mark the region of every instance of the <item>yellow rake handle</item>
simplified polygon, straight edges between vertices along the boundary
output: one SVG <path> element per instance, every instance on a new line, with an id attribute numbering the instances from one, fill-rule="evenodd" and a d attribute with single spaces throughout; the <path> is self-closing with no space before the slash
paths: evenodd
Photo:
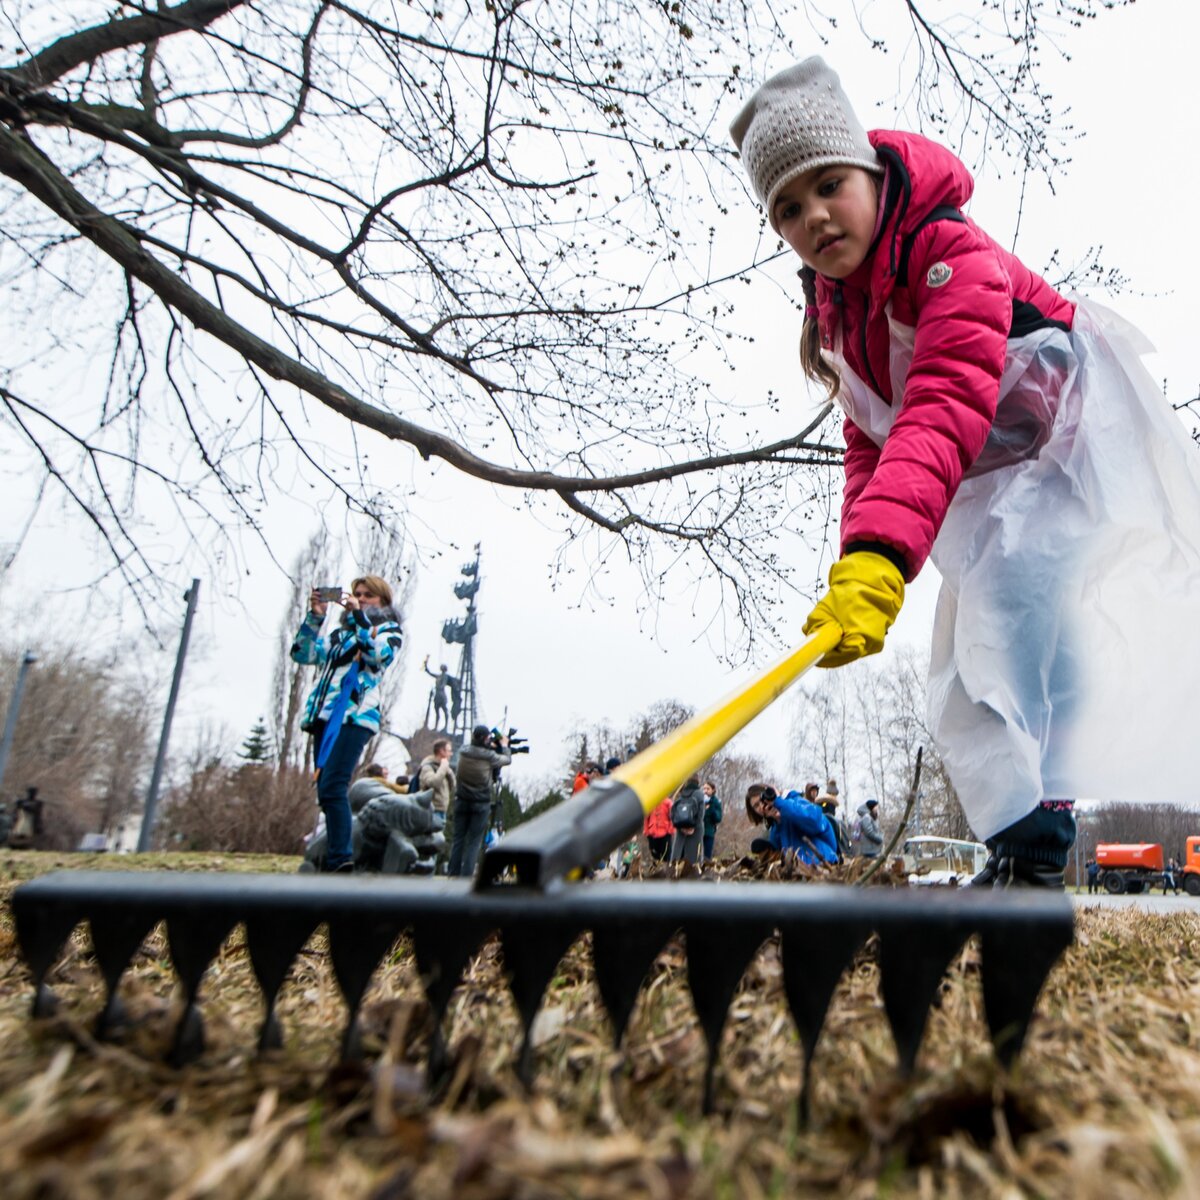
<path id="1" fill-rule="evenodd" d="M 653 745 L 613 771 L 611 777 L 629 786 L 639 798 L 644 814 L 648 814 L 681 783 L 708 761 L 739 732 L 778 698 L 841 639 L 841 630 L 835 626 L 827 626 L 762 674 L 708 710 L 692 718 Z"/>
<path id="2" fill-rule="evenodd" d="M 534 820 L 519 826 L 486 851 L 476 886 L 482 889 L 514 872 L 520 885 L 542 887 L 566 877 L 574 878 L 640 831 L 644 817 L 766 708 L 841 640 L 841 629 L 830 625 L 718 704 L 691 719 L 599 781 Z"/>

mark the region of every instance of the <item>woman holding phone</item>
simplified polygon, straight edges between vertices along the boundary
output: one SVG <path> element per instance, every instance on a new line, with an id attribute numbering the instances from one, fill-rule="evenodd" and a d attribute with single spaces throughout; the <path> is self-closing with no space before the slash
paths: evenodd
<path id="1" fill-rule="evenodd" d="M 402 645 L 402 632 L 390 585 L 378 575 L 365 575 L 353 580 L 349 592 L 334 596 L 340 589 L 312 588 L 307 612 L 290 650 L 293 661 L 323 668 L 307 700 L 302 728 L 313 735 L 318 801 L 325 815 L 328 848 L 323 869 L 328 872 L 352 871 L 351 812 L 348 797 L 349 782 L 364 748 L 381 727 L 377 695 L 380 679 Z M 338 603 L 345 609 L 338 624 L 326 639 L 320 633 L 330 602 Z"/>

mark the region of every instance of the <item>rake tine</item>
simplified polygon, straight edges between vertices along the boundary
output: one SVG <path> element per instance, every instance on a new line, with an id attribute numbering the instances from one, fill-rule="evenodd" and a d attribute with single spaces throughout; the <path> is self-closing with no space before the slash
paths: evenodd
<path id="1" fill-rule="evenodd" d="M 414 921 L 412 932 L 415 957 L 422 984 L 437 1022 L 443 1019 L 450 998 L 468 961 L 477 953 L 483 941 L 492 930 L 493 924 L 469 917 L 458 919 L 439 914 Z"/>
<path id="2" fill-rule="evenodd" d="M 801 1122 L 806 1126 L 810 1122 L 812 1062 L 831 998 L 838 981 L 871 933 L 871 923 L 865 919 L 833 925 L 822 922 L 786 922 L 781 931 L 781 951 L 784 991 L 801 1040 L 803 1052 L 803 1075 L 799 1100 Z"/>
<path id="3" fill-rule="evenodd" d="M 413 947 L 419 975 L 432 1012 L 433 1026 L 426 1069 L 430 1087 L 443 1075 L 447 1065 L 447 1049 L 443 1026 L 445 1014 L 451 996 L 460 979 L 465 966 L 491 931 L 493 923 L 470 916 L 455 917 L 451 915 L 439 914 L 414 921 L 412 929 Z"/>
<path id="4" fill-rule="evenodd" d="M 259 1054 L 282 1047 L 282 1031 L 274 1009 L 278 993 L 298 955 L 316 926 L 314 915 L 306 911 L 296 912 L 282 907 L 272 911 L 265 911 L 247 917 L 244 924 L 247 949 L 264 1000 L 264 1018 L 260 1029 L 257 1047 Z"/>
<path id="5" fill-rule="evenodd" d="M 592 953 L 595 982 L 612 1025 L 614 1049 L 620 1046 L 640 990 L 657 957 L 678 927 L 678 922 L 648 922 L 641 924 L 625 921 L 601 923 L 597 921 L 592 931 Z"/>
<path id="6" fill-rule="evenodd" d="M 925 923 L 923 927 L 910 920 L 896 920 L 880 931 L 879 965 L 884 1006 L 897 1048 L 901 1073 L 906 1076 L 911 1073 L 924 1031 L 930 1006 L 951 961 L 960 950 L 970 931 L 948 913 L 949 918 L 937 924 Z"/>
<path id="7" fill-rule="evenodd" d="M 236 915 L 222 905 L 210 909 L 190 909 L 171 912 L 166 919 L 170 955 L 184 992 L 185 1007 L 177 1028 L 169 1059 L 172 1065 L 180 1066 L 195 1060 L 205 1049 L 203 1021 L 197 1005 L 199 987 L 205 970 L 219 952 L 221 946 L 236 922 Z"/>
<path id="8" fill-rule="evenodd" d="M 518 1077 L 526 1088 L 531 1088 L 532 1048 L 530 1035 L 534 1019 L 541 1004 L 544 993 L 561 959 L 582 930 L 578 922 L 556 921 L 523 927 L 519 924 L 504 924 L 501 929 L 501 940 L 509 988 L 522 1020 L 524 1035 L 518 1062 Z"/>
<path id="9" fill-rule="evenodd" d="M 1006 1067 L 1010 1067 L 1023 1046 L 1036 1001 L 1044 982 L 1057 960 L 1070 944 L 1072 939 L 1070 932 L 1058 927 L 1045 927 L 1032 922 L 1014 920 L 1012 924 L 986 929 L 981 938 L 982 963 L 981 967 L 984 1007 L 997 1058 Z"/>
<path id="10" fill-rule="evenodd" d="M 18 941 L 34 983 L 34 993 L 31 1005 L 31 1017 L 38 1018 L 51 1016 L 57 1007 L 57 998 L 45 982 L 45 977 L 58 958 L 66 941 L 84 916 L 82 905 L 52 893 L 43 904 L 37 880 L 33 880 L 17 889 L 13 896 L 12 905 Z"/>
<path id="11" fill-rule="evenodd" d="M 405 926 L 402 920 L 368 916 L 356 912 L 346 917 L 331 917 L 328 922 L 330 953 L 335 975 L 348 1010 L 347 1021 L 341 1044 L 341 1062 L 346 1063 L 358 1062 L 362 1058 L 359 1018 L 359 1010 L 363 996 L 373 974 L 384 954 L 391 949 Z"/>
<path id="12" fill-rule="evenodd" d="M 772 936 L 773 926 L 762 923 L 724 922 L 702 924 L 685 921 L 688 984 L 706 1041 L 706 1058 L 702 1110 L 706 1116 L 714 1110 L 714 1071 L 722 1034 L 733 997 L 749 963 L 767 937 Z"/>
<path id="13" fill-rule="evenodd" d="M 124 1011 L 117 994 L 120 979 L 144 939 L 157 922 L 154 916 L 140 910 L 131 911 L 107 908 L 92 913 L 88 921 L 92 946 L 106 986 L 106 1003 L 96 1022 L 95 1033 L 97 1040 L 105 1040 L 117 1026 L 124 1021 Z"/>

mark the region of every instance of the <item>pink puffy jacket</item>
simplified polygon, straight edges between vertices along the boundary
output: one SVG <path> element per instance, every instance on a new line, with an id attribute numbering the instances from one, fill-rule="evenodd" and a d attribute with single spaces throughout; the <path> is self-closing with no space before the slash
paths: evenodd
<path id="1" fill-rule="evenodd" d="M 995 415 L 1008 338 L 1048 322 L 1070 329 L 1074 306 L 966 218 L 946 220 L 970 198 L 974 184 L 964 164 L 948 150 L 918 135 L 874 130 L 869 136 L 886 168 L 881 200 L 882 222 L 873 253 L 851 276 L 841 282 L 817 275 L 818 318 L 824 347 L 833 348 L 840 325 L 842 352 L 849 366 L 889 404 L 901 406 L 882 449 L 848 419 L 845 423 L 845 483 L 841 523 L 842 554 L 857 548 L 884 549 L 911 581 L 923 565 L 962 477 L 982 450 Z M 892 395 L 889 364 L 888 302 L 893 319 L 916 329 L 913 357 L 902 397 Z"/>

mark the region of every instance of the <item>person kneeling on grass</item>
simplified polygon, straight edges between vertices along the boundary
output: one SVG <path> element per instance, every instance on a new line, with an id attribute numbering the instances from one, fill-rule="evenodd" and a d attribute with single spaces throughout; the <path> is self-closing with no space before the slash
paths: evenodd
<path id="1" fill-rule="evenodd" d="M 747 815 L 754 825 L 767 824 L 767 839 L 756 839 L 752 847 L 757 853 L 769 850 L 794 852 L 799 860 L 812 865 L 833 864 L 838 861 L 836 837 L 821 808 L 794 790 L 780 797 L 772 786 L 756 783 L 748 789 L 745 802 Z"/>

